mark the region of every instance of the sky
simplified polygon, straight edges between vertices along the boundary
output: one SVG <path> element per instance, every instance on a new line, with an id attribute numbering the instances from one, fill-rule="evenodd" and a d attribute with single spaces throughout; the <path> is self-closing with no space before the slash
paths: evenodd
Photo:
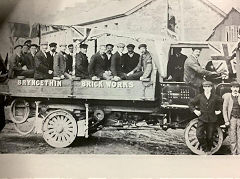
<path id="1" fill-rule="evenodd" d="M 226 13 L 228 13 L 231 9 L 233 7 L 239 7 L 240 9 L 240 0 L 207 0 L 211 2 L 221 9 Z"/>

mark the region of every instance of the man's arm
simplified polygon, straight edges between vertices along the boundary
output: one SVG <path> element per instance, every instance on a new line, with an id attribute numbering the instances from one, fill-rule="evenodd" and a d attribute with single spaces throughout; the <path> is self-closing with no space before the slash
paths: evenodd
<path id="1" fill-rule="evenodd" d="M 193 62 L 192 64 L 191 62 L 190 68 L 191 68 L 199 74 L 201 74 L 203 77 L 204 75 L 208 76 L 212 74 L 213 73 L 209 71 L 202 68 L 197 62 Z"/>
<path id="2" fill-rule="evenodd" d="M 229 93 L 228 95 L 227 93 L 223 95 L 223 106 L 222 110 L 223 112 L 223 116 L 225 123 L 229 122 L 231 120 L 229 119 L 228 118 L 228 113 L 229 99 L 229 95 L 228 97 Z"/>
<path id="3" fill-rule="evenodd" d="M 88 72 L 90 77 L 91 77 L 95 76 L 94 72 L 95 62 L 95 58 L 93 55 L 90 60 L 90 62 L 88 66 Z"/>
<path id="4" fill-rule="evenodd" d="M 147 56 L 146 62 L 147 64 L 144 70 L 144 75 L 143 73 L 142 78 L 148 78 L 152 71 L 152 58 L 150 54 Z"/>
<path id="5" fill-rule="evenodd" d="M 190 100 L 188 104 L 189 106 L 190 111 L 193 112 L 198 116 L 201 114 L 199 110 L 196 109 L 196 106 L 198 106 L 200 102 L 200 94 L 194 97 L 194 98 Z"/>
<path id="6" fill-rule="evenodd" d="M 117 76 L 117 72 L 116 67 L 117 69 L 116 65 L 117 67 L 117 57 L 115 54 L 112 56 L 111 67 L 110 69 L 113 75 L 113 76 Z"/>
<path id="7" fill-rule="evenodd" d="M 36 70 L 40 71 L 40 72 L 48 74 L 48 68 L 43 64 L 42 63 L 40 58 L 42 57 L 37 55 L 36 55 L 34 58 Z"/>
<path id="8" fill-rule="evenodd" d="M 57 54 L 54 56 L 53 63 L 53 74 L 55 77 L 59 77 L 61 74 L 60 62 L 60 58 L 59 54 Z"/>

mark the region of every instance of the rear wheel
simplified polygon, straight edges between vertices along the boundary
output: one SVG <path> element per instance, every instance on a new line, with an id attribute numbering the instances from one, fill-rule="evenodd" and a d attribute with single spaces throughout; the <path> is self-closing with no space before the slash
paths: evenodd
<path id="1" fill-rule="evenodd" d="M 60 148 L 69 146 L 75 139 L 77 135 L 77 125 L 76 121 L 72 115 L 68 112 L 63 110 L 55 110 L 57 111 L 50 112 L 46 117 L 43 124 L 43 137 L 48 144 L 53 147 Z"/>
<path id="2" fill-rule="evenodd" d="M 198 140 L 196 134 L 198 119 L 196 118 L 190 121 L 185 129 L 184 135 L 186 144 L 190 150 L 194 153 L 199 155 L 203 155 L 206 154 L 203 150 L 203 149 Z M 207 153 L 209 154 L 213 154 L 217 152 L 220 148 L 222 144 L 223 140 L 223 133 L 220 127 L 218 125 L 217 129 L 214 134 L 213 145 L 210 152 Z"/>

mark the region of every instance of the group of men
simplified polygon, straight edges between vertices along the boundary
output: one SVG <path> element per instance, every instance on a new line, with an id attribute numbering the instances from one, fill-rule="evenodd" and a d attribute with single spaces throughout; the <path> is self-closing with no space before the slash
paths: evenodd
<path id="1" fill-rule="evenodd" d="M 77 52 L 75 56 L 75 74 L 73 74 L 73 44 L 68 45 L 68 55 L 66 52 L 67 44 L 59 44 L 59 50 L 57 53 L 57 43 L 49 43 L 50 50 L 48 52 L 48 42 L 41 42 L 39 50 L 37 45 L 25 42 L 24 45 L 16 45 L 14 48 L 14 53 L 9 62 L 9 77 L 14 78 L 18 76 L 23 76 L 28 78 L 41 79 L 70 79 L 74 77 L 78 77 L 81 79 L 102 80 L 101 79 L 118 81 L 121 80 L 136 80 L 149 81 L 152 70 L 152 58 L 147 49 L 147 44 L 139 44 L 140 55 L 134 51 L 135 46 L 132 44 L 127 44 L 127 53 L 123 54 L 125 44 L 121 43 L 117 44 L 117 50 L 113 55 L 112 52 L 115 45 L 109 44 L 100 46 L 99 51 L 92 56 L 89 62 L 87 55 L 88 44 L 78 44 L 77 48 Z"/>

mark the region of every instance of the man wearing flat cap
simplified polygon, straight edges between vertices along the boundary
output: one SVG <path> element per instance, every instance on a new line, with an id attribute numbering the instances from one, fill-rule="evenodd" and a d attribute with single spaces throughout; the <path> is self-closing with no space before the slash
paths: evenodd
<path id="1" fill-rule="evenodd" d="M 142 81 L 150 81 L 151 74 L 152 70 L 152 59 L 151 55 L 147 49 L 147 45 L 145 44 L 140 44 L 139 47 L 140 53 L 141 53 L 137 67 L 133 69 L 130 73 L 127 74 L 127 79 L 136 79 L 136 80 L 140 79 Z"/>
<path id="2" fill-rule="evenodd" d="M 125 46 L 125 44 L 121 43 L 120 42 L 117 46 L 117 51 L 113 54 L 111 62 L 111 69 L 110 67 L 113 76 L 113 80 L 118 81 L 122 79 L 125 79 L 125 76 L 123 70 L 123 63 L 122 59 L 123 53 Z"/>
<path id="3" fill-rule="evenodd" d="M 63 43 L 59 45 L 60 49 L 58 53 L 57 52 L 55 56 L 54 57 L 54 61 L 53 66 L 54 70 L 53 74 L 54 78 L 60 79 L 64 79 L 65 78 L 70 79 L 71 77 L 71 75 L 66 72 L 66 63 L 68 59 L 67 58 L 67 54 L 65 53 L 67 45 L 64 43 Z"/>
<path id="4" fill-rule="evenodd" d="M 42 43 L 41 41 L 40 51 L 37 52 L 34 58 L 35 64 L 35 68 L 34 79 L 52 79 L 53 77 L 53 70 L 51 64 L 52 63 L 49 63 L 47 56 L 48 43 L 43 41 Z"/>
<path id="5" fill-rule="evenodd" d="M 220 97 L 215 94 L 213 88 L 214 88 L 212 82 L 208 81 L 204 81 L 202 84 L 203 88 L 203 93 L 199 94 L 189 101 L 189 108 L 198 118 L 198 122 L 196 131 L 196 135 L 198 139 L 199 143 L 202 148 L 204 152 L 210 152 L 213 146 L 213 136 L 216 129 L 217 123 L 217 115 L 221 113 L 221 107 L 222 101 Z"/>
<path id="6" fill-rule="evenodd" d="M 34 44 L 31 44 L 30 47 L 30 52 L 25 55 L 24 58 L 23 65 L 24 65 L 23 67 L 26 71 L 24 76 L 31 78 L 35 77 L 34 76 L 35 67 L 35 63 L 34 58 L 37 52 L 38 45 Z"/>
<path id="7" fill-rule="evenodd" d="M 67 56 L 66 69 L 66 71 L 67 73 L 72 74 L 73 70 L 73 44 L 69 44 L 68 47 L 69 54 L 68 52 Z"/>
<path id="8" fill-rule="evenodd" d="M 87 52 L 88 45 L 86 44 L 80 44 L 79 47 L 80 47 L 80 51 L 76 54 L 75 63 L 75 76 L 78 77 L 79 77 L 83 79 L 89 78 L 88 69 L 88 65 L 89 65 L 88 61 Z"/>
<path id="9" fill-rule="evenodd" d="M 240 153 L 240 96 L 239 92 L 240 87 L 239 83 L 235 81 L 230 83 L 231 89 L 231 93 L 225 93 L 223 96 L 224 101 L 223 104 L 223 115 L 226 127 L 227 125 L 228 127 L 230 123 L 229 133 L 231 149 L 231 153 L 234 155 L 239 155 Z"/>
<path id="10" fill-rule="evenodd" d="M 114 45 L 112 44 L 107 44 L 106 47 L 106 54 L 107 58 L 106 59 L 107 63 L 107 67 L 108 71 L 110 71 L 111 65 L 111 59 L 113 54 L 112 53 Z"/>
<path id="11" fill-rule="evenodd" d="M 123 55 L 123 72 L 126 74 L 131 73 L 137 66 L 139 62 L 140 55 L 139 54 L 134 52 L 135 45 L 131 44 L 128 44 L 127 46 L 127 50 L 128 52 Z M 132 75 L 133 78 L 131 79 L 131 76 L 128 75 L 126 75 L 130 77 L 127 79 L 131 80 L 135 80 L 134 79 L 133 75 Z M 139 77 L 138 78 L 139 80 Z"/>
<path id="12" fill-rule="evenodd" d="M 95 81 L 98 80 L 103 79 L 110 80 L 112 78 L 111 74 L 112 73 L 108 71 L 106 59 L 107 57 L 105 53 L 106 53 L 106 47 L 105 45 L 101 45 L 99 48 L 99 51 L 91 57 L 90 62 L 88 68 L 88 72 L 90 76 L 91 79 Z"/>
<path id="13" fill-rule="evenodd" d="M 23 60 L 22 49 L 22 45 L 17 45 L 14 47 L 14 51 L 12 56 L 10 57 L 9 62 L 9 78 L 14 78 L 18 76 L 22 76 L 22 72 L 25 70 L 22 69 L 23 65 L 23 62 L 24 58 Z"/>
<path id="14" fill-rule="evenodd" d="M 217 73 L 216 72 L 212 72 L 205 69 L 201 67 L 199 62 L 198 59 L 200 55 L 201 51 L 201 48 L 194 48 L 191 50 L 193 50 L 192 54 L 187 58 L 184 64 L 184 81 L 188 84 L 189 84 L 194 87 L 198 89 L 201 85 L 203 81 L 203 77 L 206 76 L 217 75 Z"/>
<path id="15" fill-rule="evenodd" d="M 53 42 L 49 44 L 49 48 L 50 48 L 48 52 L 45 54 L 47 54 L 47 58 L 50 65 L 51 70 L 53 70 L 54 56 L 55 56 L 57 52 L 56 53 L 57 47 L 57 43 Z"/>

